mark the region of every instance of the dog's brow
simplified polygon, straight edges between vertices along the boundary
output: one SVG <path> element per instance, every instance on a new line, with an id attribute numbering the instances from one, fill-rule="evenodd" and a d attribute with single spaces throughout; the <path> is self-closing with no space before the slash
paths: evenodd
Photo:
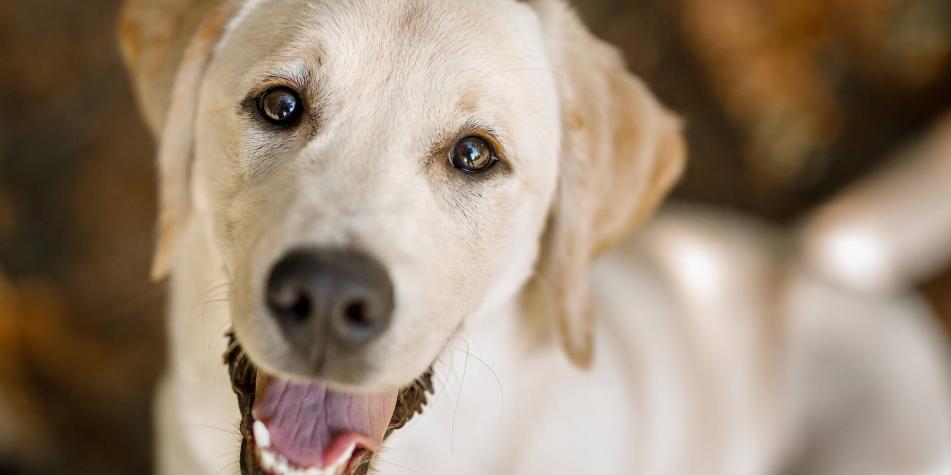
<path id="1" fill-rule="evenodd" d="M 259 77 L 254 83 L 260 86 L 278 83 L 289 83 L 297 87 L 298 90 L 310 89 L 312 85 L 312 75 L 309 67 L 303 64 L 293 64 L 269 72 Z"/>
<path id="2" fill-rule="evenodd" d="M 508 157 L 509 146 L 509 142 L 505 134 L 501 131 L 476 117 L 469 117 L 463 124 L 455 134 L 456 138 L 474 134 L 482 136 L 490 141 L 497 152 L 510 162 L 514 157 Z"/>

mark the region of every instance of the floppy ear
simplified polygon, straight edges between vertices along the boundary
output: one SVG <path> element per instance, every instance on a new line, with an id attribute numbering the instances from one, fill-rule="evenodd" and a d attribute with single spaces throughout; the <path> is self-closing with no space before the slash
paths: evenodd
<path id="1" fill-rule="evenodd" d="M 160 129 L 158 160 L 160 198 L 157 244 L 153 260 L 152 278 L 157 281 L 167 275 L 175 239 L 181 226 L 191 209 L 190 180 L 194 149 L 194 128 L 202 80 L 232 11 L 231 2 L 219 2 L 212 8 L 207 8 L 208 2 L 197 2 L 192 13 L 205 13 L 200 23 L 182 31 L 169 22 L 169 14 L 174 19 L 188 13 L 189 2 L 181 0 L 166 2 L 157 11 L 155 5 L 161 2 L 144 3 L 136 0 L 126 4 L 121 32 L 124 53 L 134 78 L 143 108 L 153 128 Z M 170 11 L 171 5 L 179 4 L 182 10 Z M 173 51 L 177 43 L 183 47 L 183 51 Z M 174 35 L 185 36 L 186 40 L 174 39 Z M 167 109 L 159 100 L 164 99 L 168 102 Z"/>
<path id="2" fill-rule="evenodd" d="M 541 18 L 561 102 L 562 143 L 558 187 L 545 234 L 534 287 L 544 293 L 556 316 L 559 334 L 569 358 L 579 367 L 589 367 L 593 358 L 592 316 L 588 307 L 588 267 L 599 254 L 622 239 L 651 214 L 680 176 L 684 166 L 685 148 L 679 121 L 661 106 L 643 84 L 628 72 L 618 51 L 597 39 L 587 31 L 575 14 L 559 0 L 540 0 L 533 4 Z"/>

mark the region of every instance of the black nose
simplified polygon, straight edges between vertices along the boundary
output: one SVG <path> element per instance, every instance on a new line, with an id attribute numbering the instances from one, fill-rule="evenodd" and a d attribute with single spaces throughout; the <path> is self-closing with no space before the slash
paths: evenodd
<path id="1" fill-rule="evenodd" d="M 297 250 L 283 257 L 274 267 L 267 282 L 267 305 L 272 315 L 278 322 L 287 340 L 305 355 L 312 355 L 321 350 L 326 340 L 346 349 L 351 349 L 371 341 L 387 328 L 391 319 L 393 307 L 393 287 L 386 271 L 378 261 L 364 254 L 350 251 L 330 250 Z"/>

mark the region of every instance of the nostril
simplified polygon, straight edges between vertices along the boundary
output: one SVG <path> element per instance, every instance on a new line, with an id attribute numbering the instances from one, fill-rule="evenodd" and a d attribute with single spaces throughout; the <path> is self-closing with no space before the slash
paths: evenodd
<path id="1" fill-rule="evenodd" d="M 352 298 L 342 303 L 337 312 L 331 319 L 331 327 L 338 343 L 348 347 L 354 347 L 365 343 L 380 334 L 386 327 L 386 315 L 380 312 L 380 305 L 373 296 Z"/>
<path id="2" fill-rule="evenodd" d="M 280 289 L 269 293 L 268 301 L 268 305 L 274 313 L 284 320 L 296 323 L 302 323 L 307 320 L 311 313 L 313 306 L 311 299 L 305 292 L 300 289 Z"/>
<path id="3" fill-rule="evenodd" d="M 368 315 L 366 302 L 358 301 L 350 302 L 345 308 L 344 313 L 344 319 L 348 325 L 358 329 L 365 329 L 369 328 L 374 324 L 373 319 Z"/>

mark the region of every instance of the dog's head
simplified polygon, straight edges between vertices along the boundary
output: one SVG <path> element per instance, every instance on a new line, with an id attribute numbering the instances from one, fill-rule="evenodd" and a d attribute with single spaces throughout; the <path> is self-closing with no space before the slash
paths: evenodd
<path id="1" fill-rule="evenodd" d="M 679 125 L 625 69 L 618 52 L 595 39 L 560 1 L 468 0 L 416 0 L 329 2 L 313 0 L 249 0 L 224 4 L 208 13 L 182 56 L 164 119 L 160 157 L 162 180 L 161 233 L 155 271 L 162 277 L 174 257 L 178 232 L 188 218 L 205 224 L 231 280 L 229 301 L 236 337 L 254 364 L 287 394 L 259 397 L 257 416 L 282 426 L 282 404 L 320 412 L 301 402 L 320 388 L 321 405 L 360 406 L 377 415 L 349 429 L 357 438 L 328 437 L 313 448 L 277 430 L 259 433 L 299 466 L 328 466 L 354 440 L 369 448 L 382 437 L 397 391 L 424 373 L 468 316 L 491 311 L 525 292 L 543 296 L 571 360 L 584 367 L 591 362 L 590 319 L 586 311 L 586 270 L 592 259 L 649 214 L 679 175 L 684 157 Z M 327 419 L 328 432 L 340 433 L 343 418 L 314 414 Z"/>

